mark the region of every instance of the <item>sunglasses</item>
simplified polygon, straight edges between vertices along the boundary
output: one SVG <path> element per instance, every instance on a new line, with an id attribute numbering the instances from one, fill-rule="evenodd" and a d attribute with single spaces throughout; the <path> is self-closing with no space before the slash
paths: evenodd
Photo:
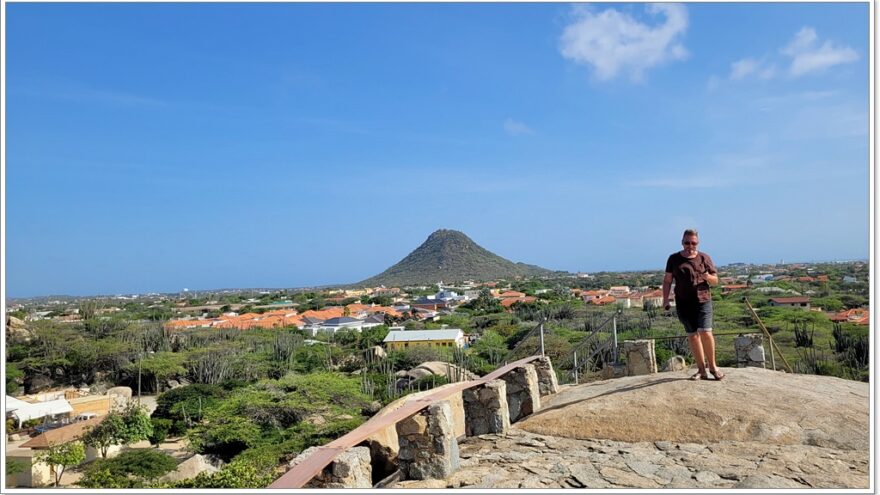
<path id="1" fill-rule="evenodd" d="M 699 244 L 700 243 L 696 242 L 683 241 L 682 244 L 685 245 L 693 245 L 695 246 Z"/>

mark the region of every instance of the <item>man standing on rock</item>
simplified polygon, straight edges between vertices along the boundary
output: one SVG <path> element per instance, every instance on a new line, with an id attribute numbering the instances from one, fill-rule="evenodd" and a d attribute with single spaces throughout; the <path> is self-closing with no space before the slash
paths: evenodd
<path id="1" fill-rule="evenodd" d="M 710 371 L 717 381 L 725 377 L 716 364 L 714 337 L 712 333 L 713 317 L 713 308 L 709 287 L 718 284 L 717 270 L 709 255 L 698 251 L 699 238 L 696 230 L 688 229 L 683 234 L 682 243 L 683 249 L 668 257 L 663 284 L 663 305 L 666 310 L 670 310 L 669 297 L 673 279 L 675 283 L 675 301 L 678 318 L 684 326 L 689 345 L 698 366 L 698 373 L 692 376 L 692 380 L 707 379 L 706 360 Z"/>

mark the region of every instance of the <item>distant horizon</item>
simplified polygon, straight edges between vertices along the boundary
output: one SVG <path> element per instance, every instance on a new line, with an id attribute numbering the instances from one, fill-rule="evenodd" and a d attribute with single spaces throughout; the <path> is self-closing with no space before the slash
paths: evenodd
<path id="1" fill-rule="evenodd" d="M 4 294 L 156 293 L 156 288 L 350 285 L 396 264 L 439 227 L 463 231 L 482 247 L 508 260 L 571 272 L 628 271 L 663 265 L 687 227 L 699 229 L 703 248 L 717 263 L 870 258 L 871 40 L 869 3 L 268 3 L 5 3 L 5 150 L 0 158 L 4 172 Z"/>
<path id="2" fill-rule="evenodd" d="M 179 289 L 166 291 L 150 290 L 139 292 L 126 291 L 109 293 L 73 294 L 51 293 L 47 294 L 24 296 L 12 296 L 6 297 L 6 301 L 57 297 L 111 297 L 156 294 L 160 295 L 177 294 L 185 291 L 191 293 L 230 291 L 288 290 L 313 289 L 321 290 L 334 287 L 355 285 L 356 281 L 347 283 L 336 283 L 294 286 L 269 286 L 235 287 L 229 286 L 210 288 L 201 288 L 183 287 Z M 585 270 L 571 271 L 549 269 L 555 272 L 562 272 L 574 275 L 578 273 L 594 274 L 599 273 L 626 273 L 649 272 L 662 270 L 665 268 L 649 268 L 618 270 L 605 269 L 599 270 Z M 862 262 L 870 263 L 870 258 L 840 258 L 838 259 L 807 261 L 785 261 L 783 265 L 798 264 L 825 264 Z M 757 266 L 772 265 L 779 265 L 779 262 L 750 262 L 738 261 L 717 265 L 721 268 L 740 263 Z M 425 284 L 432 285 L 438 282 Z M 529 278 L 541 278 L 539 277 L 525 277 Z"/>

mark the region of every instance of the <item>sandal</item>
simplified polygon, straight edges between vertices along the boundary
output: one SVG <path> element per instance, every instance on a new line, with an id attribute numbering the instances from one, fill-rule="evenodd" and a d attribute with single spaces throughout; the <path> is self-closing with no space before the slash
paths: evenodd
<path id="1" fill-rule="evenodd" d="M 688 379 L 692 381 L 703 380 L 708 380 L 708 376 L 704 371 L 703 373 L 697 372 L 697 373 L 693 375 Z"/>
<path id="2" fill-rule="evenodd" d="M 722 380 L 725 376 L 720 370 L 714 370 L 709 372 L 712 374 L 716 381 L 718 381 Z"/>

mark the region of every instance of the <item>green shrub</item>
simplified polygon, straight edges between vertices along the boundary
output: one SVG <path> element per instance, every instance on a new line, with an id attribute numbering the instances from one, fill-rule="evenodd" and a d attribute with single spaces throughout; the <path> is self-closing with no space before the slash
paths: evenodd
<path id="1" fill-rule="evenodd" d="M 87 488 L 141 488 L 153 480 L 175 469 L 178 461 L 169 455 L 155 449 L 134 449 L 123 452 L 119 456 L 108 459 L 98 459 L 87 466 L 84 470 L 84 474 L 78 485 Z"/>
<path id="2" fill-rule="evenodd" d="M 157 446 L 166 440 L 169 432 L 173 426 L 173 421 L 166 418 L 151 418 L 151 422 L 153 427 L 153 430 L 151 434 L 148 438 L 151 444 Z"/>
<path id="3" fill-rule="evenodd" d="M 179 435 L 185 433 L 188 428 L 202 419 L 205 411 L 217 405 L 221 399 L 227 395 L 227 391 L 217 385 L 193 384 L 170 390 L 160 395 L 157 400 L 157 407 L 152 414 L 152 418 L 161 418 L 171 420 L 172 424 L 168 431 L 168 435 Z"/>

